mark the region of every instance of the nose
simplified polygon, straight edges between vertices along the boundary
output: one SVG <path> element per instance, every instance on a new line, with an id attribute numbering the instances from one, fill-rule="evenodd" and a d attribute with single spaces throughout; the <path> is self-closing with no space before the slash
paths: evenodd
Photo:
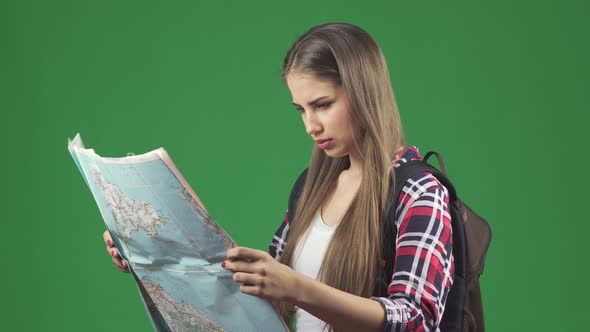
<path id="1" fill-rule="evenodd" d="M 315 112 L 310 111 L 308 112 L 304 112 L 302 116 L 306 131 L 310 136 L 314 137 L 318 135 L 323 129 L 321 122 L 318 118 L 317 114 L 315 114 Z"/>

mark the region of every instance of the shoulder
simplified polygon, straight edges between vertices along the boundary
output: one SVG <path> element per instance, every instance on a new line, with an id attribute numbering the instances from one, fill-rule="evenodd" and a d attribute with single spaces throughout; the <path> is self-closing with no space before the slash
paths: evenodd
<path id="1" fill-rule="evenodd" d="M 305 168 L 299 175 L 295 181 L 292 187 L 289 199 L 291 203 L 294 199 L 295 201 L 301 193 L 307 177 L 308 168 Z"/>
<path id="2" fill-rule="evenodd" d="M 447 189 L 431 172 L 421 172 L 410 176 L 404 183 L 397 183 L 396 186 L 401 186 L 401 190 L 397 201 L 396 216 L 414 205 L 416 201 L 427 201 L 441 205 L 443 209 L 448 209 L 449 194 Z"/>
<path id="3" fill-rule="evenodd" d="M 396 223 L 398 226 L 404 216 L 410 208 L 417 207 L 421 209 L 439 209 L 444 211 L 448 211 L 449 193 L 447 188 L 429 171 L 417 169 L 410 169 L 413 171 L 402 178 L 402 183 L 397 183 L 394 185 L 399 186 L 399 196 L 396 203 L 396 209 L 395 213 L 396 219 Z M 421 157 L 417 147 L 412 146 L 405 149 L 397 155 L 394 164 L 395 169 L 401 173 L 402 169 L 406 168 L 405 171 L 409 171 L 406 164 L 421 160 Z"/>
<path id="4" fill-rule="evenodd" d="M 393 168 L 398 171 L 404 170 L 407 177 L 403 183 L 396 183 L 397 186 L 403 186 L 403 188 L 399 198 L 405 194 L 415 199 L 419 195 L 429 191 L 435 191 L 437 190 L 448 194 L 447 190 L 444 186 L 432 173 L 427 170 L 421 171 L 422 166 L 417 169 L 413 167 L 407 168 L 412 162 L 420 161 L 422 158 L 417 146 L 409 146 L 397 153 L 393 161 Z"/>
<path id="5" fill-rule="evenodd" d="M 304 168 L 306 169 L 303 169 L 297 178 L 294 184 L 294 187 L 298 185 L 303 185 L 305 182 L 307 176 L 308 168 Z"/>
<path id="6" fill-rule="evenodd" d="M 293 185 L 289 196 L 287 213 L 286 216 L 286 220 L 287 224 L 290 220 L 293 220 L 293 214 L 295 210 L 297 202 L 299 198 L 302 193 L 305 182 L 306 181 L 308 168 L 305 168 L 300 174 L 295 181 Z"/>
<path id="7" fill-rule="evenodd" d="M 415 200 L 426 193 L 438 193 L 442 196 L 448 197 L 448 190 L 431 172 L 425 171 L 411 175 L 404 183 L 395 184 L 402 187 L 400 195 L 400 200 Z"/>

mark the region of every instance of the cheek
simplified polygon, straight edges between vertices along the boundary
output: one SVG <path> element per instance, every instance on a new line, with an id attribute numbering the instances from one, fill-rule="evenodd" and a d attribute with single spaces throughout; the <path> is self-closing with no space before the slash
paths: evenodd
<path id="1" fill-rule="evenodd" d="M 334 114 L 335 115 L 328 120 L 330 121 L 332 126 L 337 129 L 339 134 L 351 132 L 350 131 L 353 126 L 353 124 L 345 109 L 337 109 L 339 110 L 335 110 Z"/>
<path id="2" fill-rule="evenodd" d="M 358 129 L 358 125 L 349 118 L 347 117 L 343 117 L 339 122 L 339 127 L 342 134 L 344 134 L 352 140 L 352 135 L 359 136 L 357 135 Z"/>

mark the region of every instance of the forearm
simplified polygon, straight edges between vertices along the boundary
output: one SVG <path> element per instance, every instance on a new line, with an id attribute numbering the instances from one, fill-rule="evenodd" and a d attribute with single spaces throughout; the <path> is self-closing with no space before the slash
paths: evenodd
<path id="1" fill-rule="evenodd" d="M 327 285 L 300 273 L 297 273 L 297 290 L 293 300 L 293 304 L 326 322 L 332 325 L 336 331 L 382 331 L 384 327 L 386 318 L 384 309 L 379 302 L 366 298 L 347 293 Z"/>

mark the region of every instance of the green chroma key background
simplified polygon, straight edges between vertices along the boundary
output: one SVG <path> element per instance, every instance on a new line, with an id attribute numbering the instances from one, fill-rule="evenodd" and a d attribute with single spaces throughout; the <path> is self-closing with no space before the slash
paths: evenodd
<path id="1" fill-rule="evenodd" d="M 0 5 L 0 97 L 2 148 L 2 259 L 0 317 L 3 331 L 146 331 L 151 328 L 132 277 L 113 268 L 102 241 L 103 224 L 97 206 L 67 150 L 66 139 L 80 132 L 86 144 L 104 156 L 120 156 L 165 147 L 213 216 L 240 244 L 265 250 L 283 218 L 291 185 L 307 162 L 312 143 L 279 75 L 284 53 L 297 36 L 315 24 L 340 20 L 360 25 L 375 37 L 385 53 L 408 140 L 425 152 L 434 148 L 444 156 L 452 179 L 463 199 L 492 224 L 493 240 L 482 281 L 487 324 L 490 331 L 576 331 L 585 326 L 588 272 L 588 219 L 584 203 L 588 197 L 588 159 L 583 144 L 588 144 L 589 30 L 587 1 L 498 1 L 482 4 L 465 1 L 331 1 L 263 2 L 133 1 L 57 1 L 3 1 Z"/>

